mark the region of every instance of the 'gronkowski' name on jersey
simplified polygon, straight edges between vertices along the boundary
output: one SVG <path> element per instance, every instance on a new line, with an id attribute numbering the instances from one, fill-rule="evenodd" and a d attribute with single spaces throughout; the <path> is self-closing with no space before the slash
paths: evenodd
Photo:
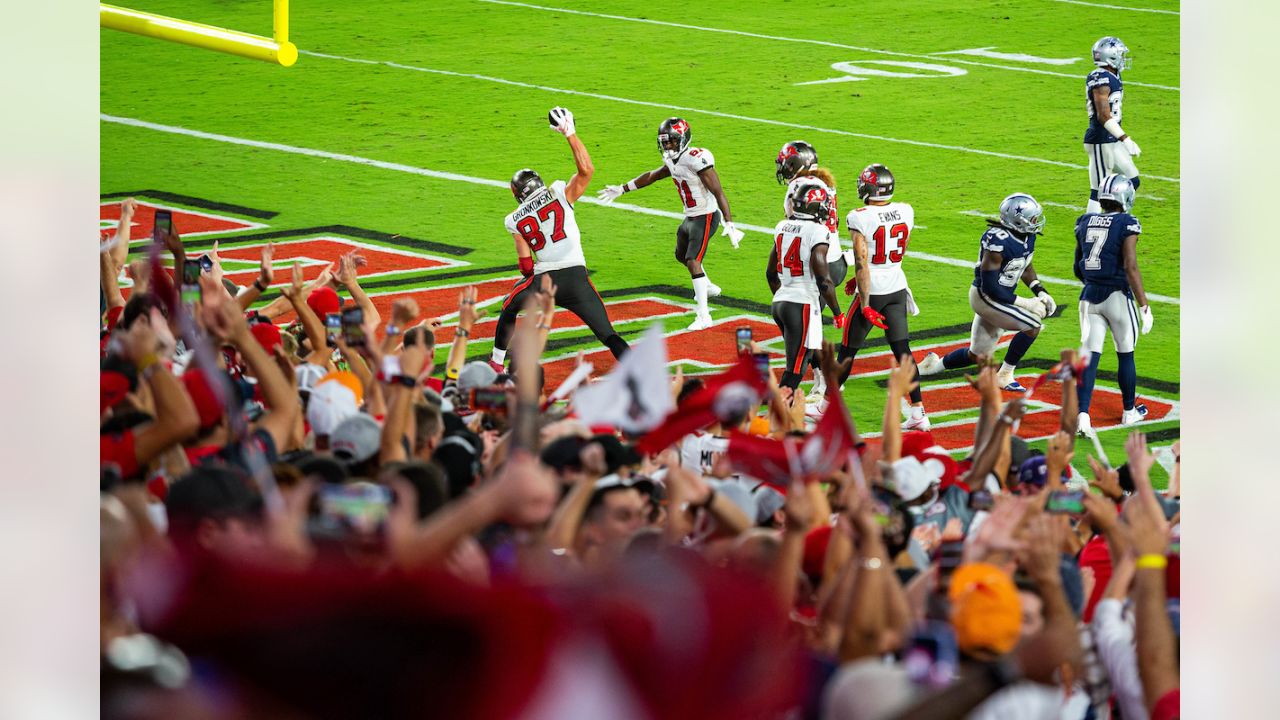
<path id="1" fill-rule="evenodd" d="M 1123 85 L 1118 74 L 1099 68 L 1088 75 L 1086 79 L 1086 106 L 1089 122 L 1083 142 L 1091 144 L 1100 144 L 1113 143 L 1119 141 L 1104 128 L 1096 110 L 1093 95 L 1094 88 L 1106 86 L 1110 89 L 1109 101 L 1110 113 L 1118 122 L 1122 120 Z"/>
<path id="2" fill-rule="evenodd" d="M 1079 299 L 1093 303 L 1100 303 L 1117 290 L 1121 290 L 1131 297 L 1131 291 L 1124 265 L 1124 239 L 1131 235 L 1141 235 L 1142 229 L 1137 218 L 1127 213 L 1111 213 L 1105 214 L 1087 213 L 1078 219 L 1075 232 L 1076 241 L 1074 269 L 1076 276 L 1086 284 Z"/>
<path id="3" fill-rule="evenodd" d="M 664 157 L 663 161 L 669 171 L 678 191 L 684 215 L 688 217 L 705 215 L 718 211 L 718 204 L 704 183 L 699 173 L 714 166 L 714 157 L 708 149 L 690 147 L 674 161 Z"/>
<path id="4" fill-rule="evenodd" d="M 518 234 L 527 242 L 535 257 L 534 272 L 539 273 L 576 266 L 585 266 L 585 258 L 582 249 L 579 230 L 573 208 L 565 195 L 566 182 L 558 180 L 529 198 L 503 220 L 508 232 Z"/>
<path id="5" fill-rule="evenodd" d="M 1007 288 L 1010 294 L 1016 294 L 1016 288 L 1026 267 L 1032 262 L 1034 253 L 1035 235 L 1024 237 L 1003 227 L 989 227 L 982 235 L 980 241 L 981 248 L 978 261 L 974 269 L 974 279 L 973 286 L 982 289 L 981 276 L 982 254 L 986 252 L 998 254 L 1001 258 L 1000 276 L 997 281 L 1002 288 Z"/>

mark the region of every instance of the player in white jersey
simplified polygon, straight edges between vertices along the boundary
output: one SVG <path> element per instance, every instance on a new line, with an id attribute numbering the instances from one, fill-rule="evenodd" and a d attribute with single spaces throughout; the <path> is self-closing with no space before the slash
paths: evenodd
<path id="1" fill-rule="evenodd" d="M 1086 78 L 1086 106 L 1089 122 L 1084 138 L 1084 148 L 1089 160 L 1088 169 L 1091 189 L 1086 211 L 1090 213 L 1101 213 L 1098 195 L 1101 180 L 1112 174 L 1119 174 L 1128 178 L 1136 191 L 1140 184 L 1139 172 L 1132 159 L 1140 155 L 1140 146 L 1121 128 L 1122 108 L 1124 93 L 1120 73 L 1129 67 L 1128 48 L 1119 38 L 1108 36 L 1097 40 L 1092 49 L 1092 57 L 1096 67 Z"/>
<path id="2" fill-rule="evenodd" d="M 783 204 L 784 216 L 791 217 L 790 197 L 793 186 L 801 182 L 820 182 L 829 193 L 831 200 L 828 215 L 824 223 L 829 232 L 829 241 L 826 259 L 833 286 L 838 286 L 844 279 L 852 260 L 852 253 L 842 247 L 839 235 L 840 218 L 835 178 L 830 170 L 820 166 L 816 150 L 811 144 L 801 140 L 787 142 L 779 151 L 775 160 L 775 176 L 779 183 L 788 182 Z M 815 403 L 821 403 L 825 397 L 826 388 L 825 377 L 817 368 L 817 356 L 812 354 L 810 362 L 815 369 L 809 400 Z M 845 315 L 838 315 L 833 318 L 834 325 L 838 328 L 844 327 Z"/>
<path id="3" fill-rule="evenodd" d="M 858 296 L 845 324 L 838 359 L 842 362 L 855 357 L 873 326 L 883 329 L 894 358 L 910 355 L 908 317 L 919 313 L 902 268 L 911 232 L 914 228 L 914 210 L 910 204 L 892 201 L 896 183 L 894 175 L 886 166 L 876 163 L 865 168 L 859 177 L 857 187 L 859 197 L 866 205 L 854 209 L 847 215 L 847 224 L 854 247 L 855 274 L 846 286 L 846 294 Z M 928 430 L 930 425 L 923 408 L 921 392 L 918 387 L 910 393 L 911 409 L 904 430 Z M 849 377 L 847 370 L 842 383 Z"/>
<path id="4" fill-rule="evenodd" d="M 722 235 L 727 235 L 736 249 L 744 233 L 733 226 L 730 208 L 714 165 L 714 158 L 709 149 L 690 147 L 691 131 L 686 120 L 674 117 L 666 119 L 660 126 L 657 138 L 663 158 L 663 166 L 642 174 L 622 185 L 608 185 L 597 195 L 607 205 L 623 194 L 647 186 L 656 181 L 670 177 L 675 182 L 685 218 L 677 230 L 676 260 L 688 268 L 692 281 L 697 308 L 695 320 L 688 328 L 692 330 L 704 329 L 712 324 L 707 300 L 721 294 L 721 289 L 710 281 L 702 264 L 711 237 L 723 219 Z"/>
<path id="5" fill-rule="evenodd" d="M 588 151 L 577 136 L 573 115 L 567 109 L 556 107 L 549 114 L 552 129 L 566 136 L 574 157 L 576 172 L 568 182 L 555 181 L 548 187 L 534 170 L 524 168 L 515 174 L 510 184 L 514 196 L 520 204 L 503 222 L 514 239 L 522 277 L 504 301 L 497 325 L 490 364 L 501 372 L 516 319 L 523 306 L 526 292 L 538 292 L 543 275 L 550 275 L 555 288 L 555 304 L 578 316 L 615 357 L 620 357 L 628 348 L 628 344 L 613 329 L 602 300 L 588 277 L 573 205 L 585 191 L 594 171 Z"/>
<path id="6" fill-rule="evenodd" d="M 775 229 L 775 244 L 771 250 L 766 271 L 766 278 L 773 293 L 772 316 L 782 333 L 786 350 L 786 365 L 780 385 L 794 392 L 802 379 L 810 351 L 820 349 L 822 340 L 821 323 L 821 304 L 824 300 L 836 316 L 840 316 L 840 307 L 830 277 L 826 258 L 830 239 L 825 223 L 831 200 L 826 186 L 820 182 L 810 180 L 793 184 L 790 197 L 791 212 L 789 218 L 778 223 Z"/>

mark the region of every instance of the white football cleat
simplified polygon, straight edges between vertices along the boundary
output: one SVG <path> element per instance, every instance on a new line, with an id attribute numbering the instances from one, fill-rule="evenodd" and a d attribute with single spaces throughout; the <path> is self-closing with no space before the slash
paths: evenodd
<path id="1" fill-rule="evenodd" d="M 1092 427 L 1090 417 L 1088 413 L 1082 412 L 1078 414 L 1077 435 L 1081 437 L 1090 438 L 1096 437 L 1096 432 Z"/>
<path id="2" fill-rule="evenodd" d="M 918 373 L 923 376 L 937 374 L 941 372 L 945 369 L 941 358 L 935 353 L 930 352 L 925 357 L 921 359 L 917 366 Z"/>
<path id="3" fill-rule="evenodd" d="M 1004 391 L 1024 393 L 1028 390 L 1018 382 L 1014 377 L 1013 370 L 1006 372 L 998 372 L 996 378 L 996 382 Z"/>
<path id="4" fill-rule="evenodd" d="M 709 298 L 714 297 L 720 296 L 722 294 L 722 290 L 720 286 L 710 283 L 708 287 L 707 294 Z"/>
<path id="5" fill-rule="evenodd" d="M 1133 425 L 1143 420 L 1147 414 L 1148 410 L 1146 406 L 1141 404 L 1136 404 L 1134 408 L 1123 411 L 1120 423 L 1123 426 Z"/>
<path id="6" fill-rule="evenodd" d="M 701 330 L 711 327 L 713 323 L 710 314 L 697 314 L 695 320 L 687 329 L 692 331 Z"/>
<path id="7" fill-rule="evenodd" d="M 816 402 L 825 396 L 827 388 L 825 378 L 819 371 L 806 398 L 807 402 Z"/>
<path id="8" fill-rule="evenodd" d="M 806 402 L 805 413 L 806 418 L 820 419 L 826 411 L 829 405 L 829 401 L 824 397 L 814 402 Z"/>
<path id="9" fill-rule="evenodd" d="M 931 424 L 926 414 L 923 413 L 918 417 L 911 416 L 902 426 L 902 431 L 927 431 L 931 429 Z"/>

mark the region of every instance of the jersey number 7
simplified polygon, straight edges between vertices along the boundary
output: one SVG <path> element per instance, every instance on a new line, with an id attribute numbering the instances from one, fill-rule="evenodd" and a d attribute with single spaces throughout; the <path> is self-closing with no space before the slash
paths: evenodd
<path id="1" fill-rule="evenodd" d="M 554 214 L 554 227 L 550 238 L 551 242 L 558 242 L 566 237 L 563 228 L 563 220 L 564 212 L 559 200 L 557 200 L 544 206 L 537 211 L 537 220 L 532 216 L 526 216 L 517 223 L 517 229 L 522 237 L 529 245 L 533 252 L 538 252 L 546 245 L 546 239 L 541 230 L 541 223 L 545 222 Z"/>

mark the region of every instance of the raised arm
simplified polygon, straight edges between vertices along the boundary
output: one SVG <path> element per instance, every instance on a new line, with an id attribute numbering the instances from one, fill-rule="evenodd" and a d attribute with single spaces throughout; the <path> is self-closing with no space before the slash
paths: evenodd
<path id="1" fill-rule="evenodd" d="M 915 364 L 911 356 L 905 354 L 902 359 L 891 358 L 892 367 L 888 379 L 888 395 L 883 418 L 882 433 L 882 445 L 883 459 L 890 463 L 897 461 L 901 456 L 900 400 L 908 395 L 918 383 L 914 380 Z"/>
<path id="2" fill-rule="evenodd" d="M 362 309 L 365 322 L 370 324 L 375 328 L 381 325 L 381 316 L 373 303 L 358 283 L 358 266 L 365 261 L 357 252 L 353 251 L 341 257 L 339 261 L 339 268 L 334 280 L 344 286 L 358 306 Z"/>
<path id="3" fill-rule="evenodd" d="M 132 221 L 136 211 L 137 204 L 134 198 L 128 197 L 121 204 L 121 213 L 115 236 L 115 242 L 110 251 L 114 265 L 118 268 L 126 264 L 131 238 L 131 231 Z"/>
<path id="4" fill-rule="evenodd" d="M 585 191 L 594 173 L 594 168 L 587 149 L 576 134 L 576 128 L 573 113 L 562 107 L 555 107 L 549 113 L 550 128 L 565 136 L 571 149 L 576 168 L 576 172 L 567 183 L 565 193 L 567 199 L 570 204 L 575 203 Z"/>
<path id="5" fill-rule="evenodd" d="M 155 406 L 155 421 L 136 433 L 134 439 L 135 459 L 140 467 L 144 466 L 176 443 L 195 435 L 199 422 L 194 404 L 180 382 L 173 376 L 157 354 L 158 345 L 155 333 L 147 317 L 139 317 L 126 333 L 125 344 L 129 357 L 136 367 L 140 380 L 147 383 L 152 392 Z"/>
<path id="6" fill-rule="evenodd" d="M 214 328 L 237 350 L 256 379 L 264 397 L 267 410 L 256 423 L 257 427 L 270 434 L 277 448 L 286 448 L 300 407 L 299 398 L 291 382 L 252 334 L 244 317 L 234 303 L 224 301 L 206 309 L 206 326 Z"/>
<path id="7" fill-rule="evenodd" d="M 456 381 L 466 358 L 466 348 L 471 328 L 476 319 L 475 305 L 477 294 L 476 286 L 472 285 L 465 288 L 459 295 L 459 302 L 458 319 L 453 342 L 446 363 L 445 375 L 447 380 Z"/>
<path id="8" fill-rule="evenodd" d="M 302 279 L 302 270 L 300 262 L 295 261 L 291 271 L 291 284 L 283 290 L 284 296 L 293 308 L 302 325 L 311 347 L 311 352 L 307 359 L 311 363 L 327 367 L 330 365 L 331 351 L 329 347 L 323 322 L 308 305 Z"/>
<path id="9" fill-rule="evenodd" d="M 235 301 L 242 311 L 246 311 L 267 289 L 274 280 L 274 273 L 272 265 L 274 254 L 274 243 L 269 243 L 261 249 L 260 271 L 259 277 L 255 279 L 251 286 L 247 288 L 236 296 Z"/>
<path id="10" fill-rule="evenodd" d="M 1062 400 L 1062 407 L 1060 413 L 1060 429 L 1069 435 L 1073 444 L 1078 425 L 1078 398 L 1076 390 L 1076 382 L 1075 369 L 1078 355 L 1074 349 L 1068 348 L 1061 351 L 1060 360 L 1064 368 L 1063 377 L 1061 382 Z"/>

